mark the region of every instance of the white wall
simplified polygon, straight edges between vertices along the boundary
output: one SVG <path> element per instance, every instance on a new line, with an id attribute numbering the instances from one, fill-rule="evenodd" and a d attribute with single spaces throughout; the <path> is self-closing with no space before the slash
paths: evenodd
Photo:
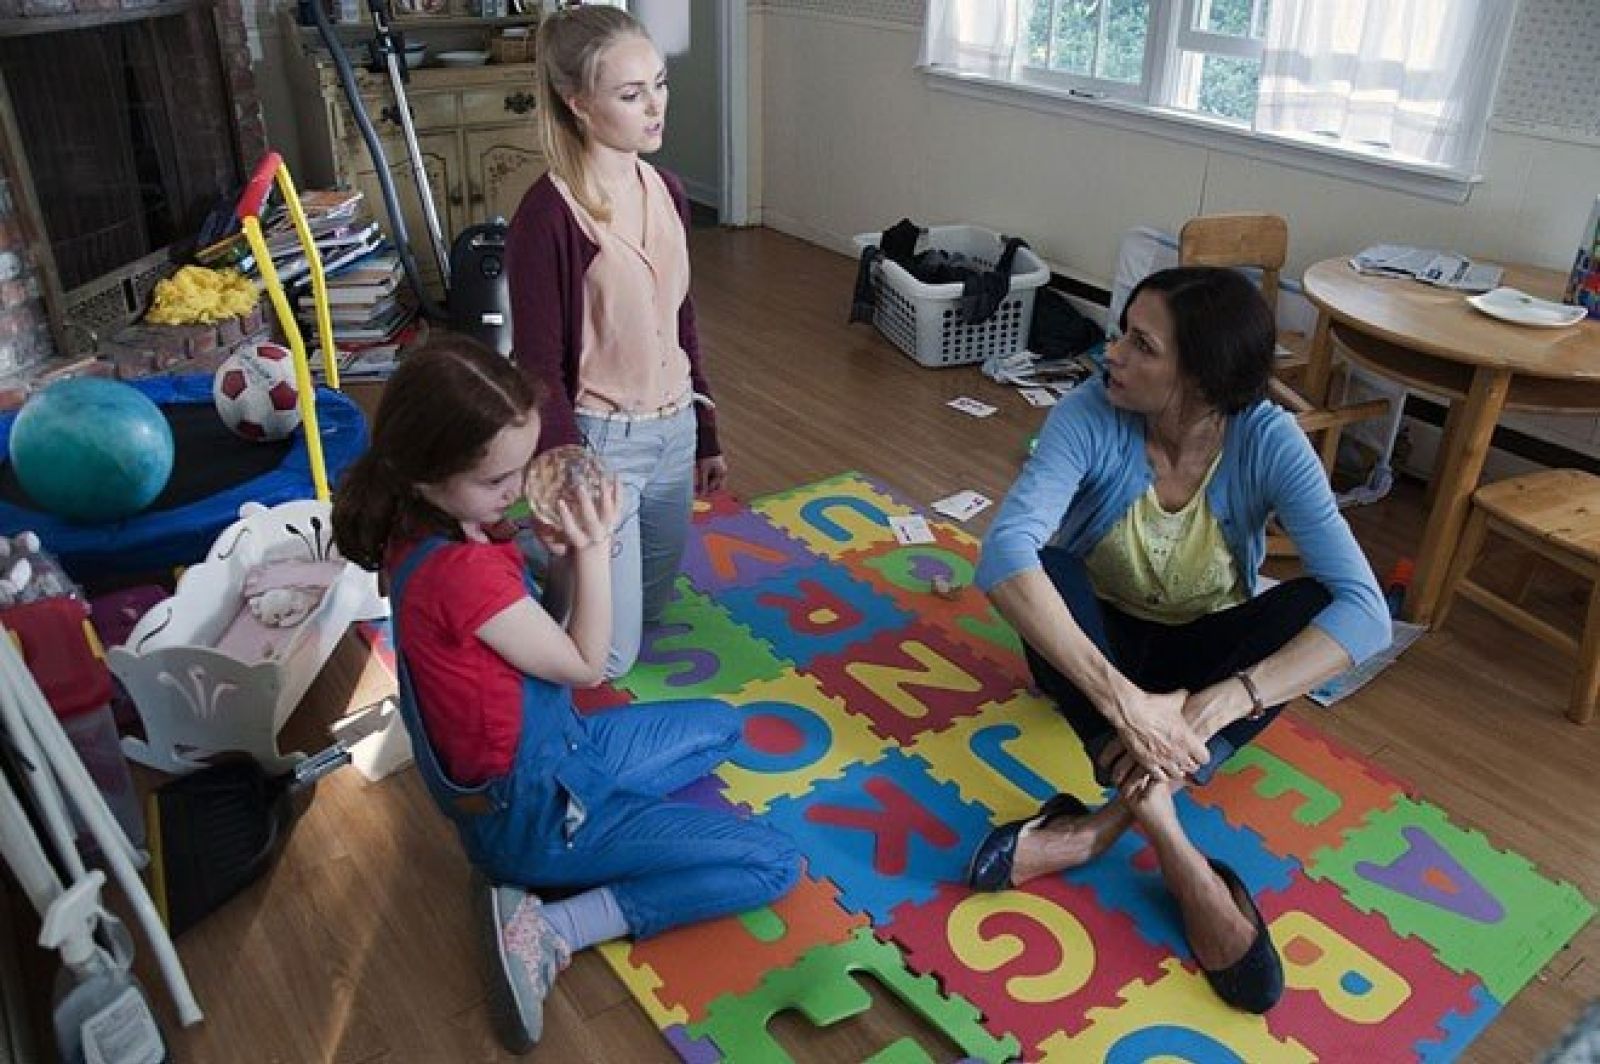
<path id="1" fill-rule="evenodd" d="M 1445 203 L 1068 117 L 938 92 L 914 68 L 920 36 L 914 18 L 868 19 L 837 13 L 844 5 L 808 0 L 765 3 L 762 20 L 762 220 L 768 225 L 847 252 L 851 233 L 881 229 L 905 215 L 925 225 L 962 220 L 1025 236 L 1043 256 L 1067 273 L 1108 288 L 1122 232 L 1139 224 L 1175 229 L 1194 214 L 1250 208 L 1287 216 L 1291 226 L 1290 271 L 1380 241 L 1438 245 L 1485 257 L 1568 268 L 1580 228 L 1600 187 L 1600 145 L 1568 143 L 1498 130 L 1490 131 L 1481 165 L 1484 181 L 1463 205 Z"/>
<path id="2" fill-rule="evenodd" d="M 719 34 L 722 3 L 718 0 L 696 0 L 688 4 L 691 14 L 689 51 L 667 58 L 671 92 L 666 132 L 663 147 L 650 161 L 680 175 L 692 199 L 716 207 L 721 201 L 720 159 L 721 100 L 719 90 Z"/>
<path id="3" fill-rule="evenodd" d="M 764 182 L 764 148 L 765 128 L 763 119 L 766 77 L 766 45 L 765 10 L 747 3 L 746 52 L 748 83 L 745 87 L 747 118 L 745 145 L 746 179 L 745 183 L 747 218 L 749 224 L 760 224 Z M 746 0 L 732 0 L 740 4 Z"/>
<path id="4" fill-rule="evenodd" d="M 1563 141 L 1508 130 L 1506 120 L 1492 125 L 1479 168 L 1484 177 L 1464 205 L 1442 202 L 1070 117 L 938 91 L 914 67 L 920 41 L 921 4 L 913 0 L 764 0 L 750 26 L 761 53 L 759 216 L 764 224 L 854 256 L 851 234 L 880 230 L 904 216 L 926 225 L 966 221 L 1025 238 L 1060 272 L 1109 290 L 1123 232 L 1146 224 L 1175 232 L 1189 216 L 1235 210 L 1265 210 L 1290 220 L 1290 277 L 1320 259 L 1349 254 L 1373 242 L 1396 242 L 1443 247 L 1490 259 L 1569 269 L 1580 230 L 1600 188 L 1600 139 Z M 1504 419 L 1513 428 L 1600 457 L 1600 418 L 1518 415 Z M 1594 0 L 1524 0 L 1511 55 L 1541 20 L 1571 18 Z"/>

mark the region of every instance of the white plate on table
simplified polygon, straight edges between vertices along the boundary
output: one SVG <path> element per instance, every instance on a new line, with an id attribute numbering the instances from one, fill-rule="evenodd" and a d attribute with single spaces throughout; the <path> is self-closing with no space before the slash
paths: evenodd
<path id="1" fill-rule="evenodd" d="M 448 67 L 468 67 L 485 65 L 489 59 L 489 53 L 485 51 L 447 51 L 436 54 L 436 58 L 439 63 Z"/>
<path id="2" fill-rule="evenodd" d="M 1468 297 L 1466 301 L 1485 314 L 1510 323 L 1541 328 L 1562 328 L 1571 326 L 1583 320 L 1587 313 L 1584 307 L 1553 302 L 1533 297 L 1515 288 L 1500 287 L 1482 294 Z"/>

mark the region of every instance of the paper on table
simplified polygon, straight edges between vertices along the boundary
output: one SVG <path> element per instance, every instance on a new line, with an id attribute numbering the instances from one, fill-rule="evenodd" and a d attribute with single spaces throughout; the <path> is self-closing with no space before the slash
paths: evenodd
<path id="1" fill-rule="evenodd" d="M 1400 245 L 1376 245 L 1363 249 L 1348 261 L 1359 273 L 1383 276 L 1408 277 L 1437 286 L 1472 292 L 1487 291 L 1497 286 L 1503 274 L 1501 267 L 1488 263 L 1478 263 L 1453 253 Z"/>

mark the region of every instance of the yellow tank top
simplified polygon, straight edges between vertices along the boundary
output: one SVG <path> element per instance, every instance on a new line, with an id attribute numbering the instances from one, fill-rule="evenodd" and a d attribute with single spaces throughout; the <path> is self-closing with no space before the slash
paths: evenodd
<path id="1" fill-rule="evenodd" d="M 1197 492 L 1180 510 L 1170 513 L 1162 508 L 1153 484 L 1093 548 L 1086 559 L 1087 571 L 1098 596 L 1134 616 L 1166 624 L 1182 624 L 1246 601 L 1248 596 L 1227 543 L 1205 495 L 1219 463 L 1215 460 Z"/>

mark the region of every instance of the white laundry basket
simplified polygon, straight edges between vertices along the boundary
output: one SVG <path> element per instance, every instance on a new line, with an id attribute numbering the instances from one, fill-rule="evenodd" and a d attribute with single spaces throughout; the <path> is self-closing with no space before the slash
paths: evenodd
<path id="1" fill-rule="evenodd" d="M 875 299 L 874 323 L 883 335 L 922 366 L 937 367 L 971 364 L 1009 356 L 1025 348 L 1030 330 L 1036 289 L 1049 281 L 1049 268 L 1029 249 L 1023 246 L 1016 251 L 1008 294 L 992 318 L 976 326 L 962 322 L 959 307 L 962 284 L 924 284 L 898 264 L 884 259 L 872 268 Z M 916 252 L 932 249 L 962 254 L 984 268 L 995 266 L 1004 245 L 999 234 L 975 225 L 932 226 L 918 241 Z M 853 237 L 859 251 L 878 244 L 881 233 L 865 233 Z"/>

